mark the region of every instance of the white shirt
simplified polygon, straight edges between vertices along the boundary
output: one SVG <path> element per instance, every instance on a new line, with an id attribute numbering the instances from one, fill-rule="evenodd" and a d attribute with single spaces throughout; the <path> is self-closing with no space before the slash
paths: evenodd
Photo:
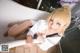
<path id="1" fill-rule="evenodd" d="M 58 36 L 54 36 L 52 37 L 44 38 L 43 42 L 42 40 L 40 44 L 38 44 L 39 48 L 45 51 L 46 51 L 51 47 L 56 45 L 56 43 L 57 45 L 60 40 L 62 38 Z M 44 20 L 40 20 L 34 24 L 33 22 L 34 25 L 33 26 L 29 31 L 27 35 L 31 34 L 32 36 L 33 37 L 35 33 L 40 32 L 41 32 L 47 28 L 47 26 L 48 26 L 46 21 Z M 37 40 L 33 41 L 36 42 L 36 41 Z"/>

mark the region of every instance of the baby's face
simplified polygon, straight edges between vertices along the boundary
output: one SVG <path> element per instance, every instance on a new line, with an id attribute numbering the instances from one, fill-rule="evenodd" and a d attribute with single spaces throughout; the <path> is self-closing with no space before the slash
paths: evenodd
<path id="1" fill-rule="evenodd" d="M 62 28 L 63 30 L 66 25 L 64 21 L 60 19 L 55 19 L 51 21 L 50 20 L 49 25 L 50 29 L 56 32 L 58 32 L 62 30 Z"/>

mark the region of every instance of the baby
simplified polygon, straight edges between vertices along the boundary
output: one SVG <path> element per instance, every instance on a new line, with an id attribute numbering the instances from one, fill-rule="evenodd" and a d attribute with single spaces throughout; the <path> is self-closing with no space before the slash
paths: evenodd
<path id="1" fill-rule="evenodd" d="M 67 28 L 69 25 L 71 21 L 71 15 L 70 10 L 67 6 L 65 7 L 64 7 L 54 10 L 46 20 L 40 20 L 37 22 L 36 23 L 33 21 L 31 22 L 36 24 L 34 24 L 34 25 L 29 31 L 27 35 L 27 42 L 32 44 L 32 39 L 33 41 L 32 37 L 33 39 L 36 33 L 38 37 L 37 36 L 37 40 L 40 44 L 37 45 L 43 50 L 47 50 L 51 47 L 57 44 L 60 40 L 63 35 L 64 37 L 64 33 Z M 29 46 L 30 46 L 30 45 L 29 44 Z"/>
<path id="2" fill-rule="evenodd" d="M 38 42 L 37 46 L 38 44 L 39 48 L 41 48 L 41 49 L 46 51 L 47 50 L 51 47 L 57 44 L 58 44 L 58 43 L 60 40 L 62 36 L 63 38 L 65 30 L 67 29 L 70 24 L 71 20 L 71 12 L 68 6 L 63 6 L 65 7 L 59 8 L 55 10 L 44 20 L 40 20 L 36 21 L 32 20 L 28 20 L 20 24 L 17 24 L 10 28 L 8 32 L 8 34 L 13 35 L 13 36 L 18 34 L 25 30 L 26 29 L 27 29 L 31 26 L 32 26 L 29 30 L 29 31 L 26 36 L 27 38 L 27 46 L 32 46 L 33 42 L 37 42 Z M 33 40 L 34 38 L 34 41 Z"/>

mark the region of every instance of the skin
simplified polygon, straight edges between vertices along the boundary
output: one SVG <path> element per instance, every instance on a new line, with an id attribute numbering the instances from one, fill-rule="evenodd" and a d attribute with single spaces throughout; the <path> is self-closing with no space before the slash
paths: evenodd
<path id="1" fill-rule="evenodd" d="M 11 27 L 10 28 L 8 31 L 8 35 L 15 37 L 16 36 L 21 33 L 27 29 L 31 26 L 32 26 L 32 24 L 31 20 L 25 20 L 27 21 L 23 21 L 23 22 L 19 24 L 15 24 Z"/>

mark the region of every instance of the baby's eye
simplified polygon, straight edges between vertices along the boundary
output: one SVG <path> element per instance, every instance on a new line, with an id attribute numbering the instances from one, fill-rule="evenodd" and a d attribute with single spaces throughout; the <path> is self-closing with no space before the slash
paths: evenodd
<path id="1" fill-rule="evenodd" d="M 58 21 L 56 24 L 60 26 L 61 25 Z"/>

